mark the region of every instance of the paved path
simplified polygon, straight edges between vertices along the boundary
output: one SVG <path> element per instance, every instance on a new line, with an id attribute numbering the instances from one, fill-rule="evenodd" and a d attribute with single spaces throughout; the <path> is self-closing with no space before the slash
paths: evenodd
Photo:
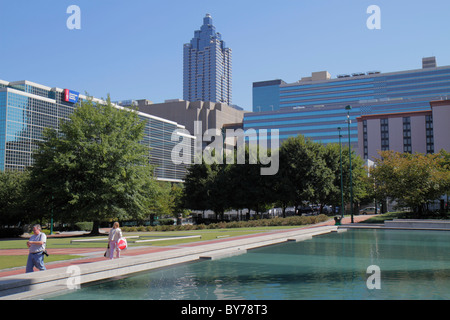
<path id="1" fill-rule="evenodd" d="M 101 261 L 105 260 L 103 254 L 105 250 L 104 246 L 96 248 L 69 248 L 71 249 L 54 248 L 48 249 L 49 254 L 68 254 L 69 249 L 71 254 L 77 255 L 90 254 L 88 257 L 57 262 L 46 263 L 46 267 L 48 270 L 57 268 L 66 267 L 72 265 L 77 265 Z M 280 233 L 295 230 L 296 228 L 286 229 L 234 237 L 205 241 L 201 241 L 183 244 L 171 247 L 154 247 L 150 246 L 146 247 L 138 247 L 136 248 L 130 247 L 126 250 L 121 252 L 121 256 L 135 256 L 145 254 L 169 251 L 177 248 L 198 246 L 212 243 L 216 243 L 239 239 L 252 238 L 273 233 Z M 28 249 L 0 249 L 0 256 L 5 255 L 28 255 Z M 25 273 L 25 265 L 24 267 L 2 270 L 0 270 L 0 278 L 3 277 Z M 306 227 L 307 228 L 322 226 L 335 225 L 334 219 L 329 221 Z M 364 216 L 354 216 L 354 222 L 356 223 L 361 222 L 371 217 L 369 214 Z M 342 224 L 349 224 L 352 220 L 347 217 L 343 219 Z"/>

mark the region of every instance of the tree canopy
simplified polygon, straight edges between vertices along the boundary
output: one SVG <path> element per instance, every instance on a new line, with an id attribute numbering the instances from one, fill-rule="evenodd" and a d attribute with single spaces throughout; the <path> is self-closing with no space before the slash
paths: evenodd
<path id="1" fill-rule="evenodd" d="M 1 172 L 0 170 L 0 226 L 7 225 L 16 225 L 29 218 L 30 212 L 27 201 L 29 192 L 28 193 L 27 187 L 29 180 L 29 175 L 27 171 L 7 171 Z"/>
<path id="2" fill-rule="evenodd" d="M 306 204 L 317 204 L 340 205 L 340 168 L 339 145 L 333 144 L 324 145 L 299 135 L 285 140 L 278 150 L 273 151 L 279 158 L 279 169 L 276 175 L 261 175 L 261 163 L 259 158 L 254 164 L 249 162 L 249 146 L 246 147 L 246 162 L 242 164 L 235 163 L 231 164 L 195 164 L 190 167 L 185 182 L 184 205 L 188 208 L 194 210 L 212 210 L 217 213 L 221 214 L 228 209 L 249 209 L 261 214 L 274 206 L 283 208 L 283 213 L 287 207 L 294 207 L 298 208 Z M 353 189 L 355 201 L 360 201 L 368 196 L 367 170 L 364 166 L 364 161 L 352 151 L 352 161 Z M 349 181 L 349 159 L 348 150 L 343 152 L 343 161 L 344 193 L 346 201 L 350 198 Z"/>
<path id="3" fill-rule="evenodd" d="M 54 129 L 46 129 L 43 134 L 44 138 L 34 154 L 34 164 L 30 171 L 31 186 L 37 204 L 36 209 L 43 216 L 52 210 L 61 221 L 94 221 L 94 233 L 99 220 L 135 218 L 148 214 L 155 184 L 152 168 L 149 163 L 149 149 L 141 143 L 143 137 L 145 124 L 134 111 L 118 109 L 112 105 L 109 96 L 105 103 L 94 103 L 91 98 L 83 102 L 70 117 L 70 121 L 63 121 L 58 131 Z"/>
<path id="4" fill-rule="evenodd" d="M 415 212 L 421 214 L 425 206 L 429 201 L 434 200 L 449 192 L 450 180 L 450 165 L 448 153 L 444 151 L 437 154 L 417 154 L 402 153 L 391 151 L 383 151 L 375 163 L 375 167 L 371 171 L 371 175 L 375 188 L 375 194 L 378 199 L 389 197 L 398 201 L 405 206 L 410 208 Z"/>

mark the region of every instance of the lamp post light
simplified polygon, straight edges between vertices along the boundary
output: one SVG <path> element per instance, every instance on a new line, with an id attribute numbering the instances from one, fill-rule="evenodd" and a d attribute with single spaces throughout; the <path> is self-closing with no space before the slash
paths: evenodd
<path id="1" fill-rule="evenodd" d="M 347 110 L 347 116 L 348 132 L 349 152 L 349 160 L 350 188 L 350 209 L 351 219 L 351 223 L 354 223 L 353 214 L 353 193 L 352 174 L 352 170 L 351 153 L 351 149 L 350 130 L 350 126 L 351 122 L 350 117 L 350 110 L 353 108 L 349 105 L 345 107 L 345 110 Z"/>
<path id="2" fill-rule="evenodd" d="M 343 179 L 342 160 L 342 153 L 341 136 L 342 138 L 341 132 L 342 128 L 340 127 L 337 128 L 337 129 L 339 133 L 339 138 L 340 156 L 340 170 L 341 196 L 341 210 L 340 208 L 341 214 L 341 219 L 343 219 L 344 215 L 344 205 L 343 186 Z"/>
<path id="3" fill-rule="evenodd" d="M 52 200 L 51 215 L 51 224 L 50 235 L 53 235 L 53 223 L 54 225 L 53 219 L 53 215 L 54 201 L 54 197 L 52 194 Z"/>

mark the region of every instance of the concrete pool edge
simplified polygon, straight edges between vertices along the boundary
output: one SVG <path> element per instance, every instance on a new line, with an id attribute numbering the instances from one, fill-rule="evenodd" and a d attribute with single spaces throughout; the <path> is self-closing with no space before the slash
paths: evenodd
<path id="1" fill-rule="evenodd" d="M 431 220 L 403 219 L 394 219 L 392 220 L 387 220 L 382 224 L 366 224 L 362 223 L 354 224 L 346 224 L 342 226 L 346 228 L 361 229 L 368 229 L 366 228 L 375 229 L 385 229 L 408 230 L 421 230 L 444 231 L 450 231 L 450 220 Z"/>
<path id="2" fill-rule="evenodd" d="M 79 271 L 79 285 L 128 275 L 144 271 L 207 259 L 211 260 L 223 258 L 244 253 L 252 249 L 290 241 L 302 241 L 310 239 L 314 236 L 334 232 L 344 232 L 348 229 L 371 229 L 404 230 L 450 231 L 450 221 L 424 221 L 406 220 L 395 225 L 389 223 L 379 224 L 345 224 L 338 226 L 323 225 L 296 229 L 280 230 L 264 233 L 213 240 L 202 242 L 189 243 L 171 247 L 164 247 L 161 251 L 131 255 L 115 260 L 100 259 L 102 261 L 86 262 L 81 261 L 77 264 L 29 274 L 18 274 L 10 276 L 0 277 L 0 300 L 12 300 L 37 299 L 69 291 L 69 287 L 74 284 L 74 271 Z"/>
<path id="3" fill-rule="evenodd" d="M 338 231 L 338 226 L 320 226 L 284 231 L 266 233 L 245 237 L 230 238 L 193 245 L 181 245 L 176 248 L 169 248 L 165 251 L 124 257 L 120 259 L 106 260 L 75 265 L 38 272 L 8 276 L 0 278 L 0 300 L 38 299 L 46 295 L 69 290 L 78 285 L 127 275 L 135 273 L 203 259 L 216 259 L 230 256 L 236 254 L 244 253 L 248 250 L 256 248 L 289 241 L 299 241 L 309 239 L 314 236 Z"/>

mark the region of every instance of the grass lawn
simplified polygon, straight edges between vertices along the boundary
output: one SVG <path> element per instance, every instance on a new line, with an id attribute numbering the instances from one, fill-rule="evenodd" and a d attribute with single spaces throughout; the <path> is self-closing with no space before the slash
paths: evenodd
<path id="1" fill-rule="evenodd" d="M 278 226 L 276 227 L 266 227 L 244 228 L 216 229 L 195 230 L 185 231 L 176 231 L 154 232 L 135 232 L 125 233 L 124 236 L 136 235 L 141 237 L 141 239 L 150 239 L 167 238 L 174 237 L 170 240 L 144 243 L 129 243 L 130 246 L 140 246 L 145 245 L 160 246 L 175 245 L 185 243 L 202 241 L 215 240 L 215 239 L 231 237 L 267 232 L 283 229 L 290 229 L 304 227 L 306 226 L 294 226 L 282 227 Z M 176 237 L 189 236 L 193 235 L 201 235 L 201 238 L 182 239 L 176 240 Z M 131 238 L 129 241 L 133 241 Z"/>
<path id="2" fill-rule="evenodd" d="M 149 243 L 132 243 L 133 239 L 129 239 L 129 246 L 156 245 L 160 246 L 169 245 L 174 245 L 182 243 L 217 239 L 219 237 L 236 236 L 266 232 L 282 229 L 290 229 L 303 227 L 307 226 L 278 226 L 274 227 L 237 228 L 223 229 L 206 229 L 200 230 L 178 231 L 144 232 L 123 232 L 124 237 L 131 236 L 138 236 L 150 239 L 187 236 L 192 235 L 201 235 L 201 238 L 185 239 L 165 241 Z M 47 247 L 50 251 L 53 248 L 104 248 L 107 244 L 107 240 L 101 240 L 108 237 L 106 235 L 93 237 L 85 236 L 61 238 L 47 238 Z M 27 239 L 19 239 L 15 240 L 0 240 L 0 249 L 27 249 L 26 245 Z M 99 239 L 95 242 L 81 242 L 71 243 L 71 240 L 83 240 L 86 239 Z"/>
<path id="3" fill-rule="evenodd" d="M 28 255 L 16 255 L 12 256 L 0 256 L 0 270 L 3 269 L 13 268 L 18 267 L 23 267 L 25 268 L 27 261 Z M 68 255 L 50 255 L 49 257 L 45 257 L 44 259 L 44 263 L 47 263 L 57 261 L 68 260 L 78 258 L 82 256 Z"/>
<path id="4" fill-rule="evenodd" d="M 87 243 L 77 244 L 79 243 L 70 244 L 70 240 L 81 239 L 87 239 L 87 237 L 72 237 L 68 238 L 47 238 L 47 249 L 58 248 L 83 248 L 100 247 L 104 247 L 107 241 L 101 241 L 104 243 L 97 242 L 91 243 Z M 27 249 L 27 244 L 26 246 L 27 239 L 18 239 L 16 240 L 0 240 L 0 249 Z M 101 236 L 97 237 L 89 237 L 90 239 L 99 238 L 105 238 L 105 236 Z"/>
<path id="5" fill-rule="evenodd" d="M 366 223 L 372 223 L 383 224 L 385 220 L 391 220 L 395 219 L 404 218 L 404 213 L 402 212 L 388 212 L 388 213 L 376 215 L 363 222 Z"/>
<path id="6" fill-rule="evenodd" d="M 124 237 L 131 236 L 139 236 L 143 240 L 148 239 L 169 238 L 174 237 L 170 240 L 153 242 L 133 243 L 133 238 L 128 239 L 129 247 L 140 246 L 168 246 L 192 242 L 204 241 L 237 236 L 266 232 L 282 229 L 288 229 L 305 227 L 307 226 L 278 226 L 276 227 L 235 228 L 231 229 L 207 229 L 201 230 L 179 231 L 151 232 L 134 232 L 124 233 Z M 81 257 L 74 255 L 61 255 L 51 254 L 51 248 L 101 248 L 102 251 L 107 245 L 107 240 L 101 240 L 108 236 L 104 236 L 92 237 L 85 236 L 62 238 L 47 238 L 47 246 L 50 256 L 44 259 L 45 263 L 56 261 L 67 260 Z M 10 255 L 0 255 L 0 270 L 10 268 L 24 266 L 26 265 L 27 255 L 16 256 Z M 15 240 L 0 240 L 0 249 L 27 249 L 26 243 L 27 239 L 19 239 Z M 95 242 L 81 242 L 71 243 L 71 240 L 82 240 L 85 239 L 99 239 Z M 177 237 L 188 236 L 201 235 L 201 238 L 181 239 L 177 239 Z"/>

